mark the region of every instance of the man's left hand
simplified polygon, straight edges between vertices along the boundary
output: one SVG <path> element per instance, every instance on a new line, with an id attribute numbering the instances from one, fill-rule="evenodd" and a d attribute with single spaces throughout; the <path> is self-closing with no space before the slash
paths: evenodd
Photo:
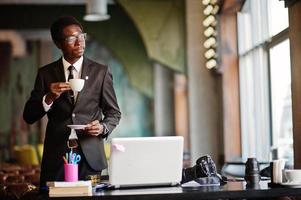
<path id="1" fill-rule="evenodd" d="M 98 120 L 94 120 L 96 121 L 92 121 L 91 123 L 87 124 L 87 128 L 86 126 L 85 130 L 89 135 L 93 136 L 97 136 L 103 133 L 104 127 Z"/>

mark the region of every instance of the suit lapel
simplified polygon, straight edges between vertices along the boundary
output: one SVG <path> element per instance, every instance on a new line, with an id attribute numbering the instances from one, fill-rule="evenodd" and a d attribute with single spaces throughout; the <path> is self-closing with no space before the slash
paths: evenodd
<path id="1" fill-rule="evenodd" d="M 82 69 L 81 78 L 82 79 L 86 80 L 85 81 L 84 87 L 83 87 L 82 91 L 78 93 L 76 102 L 78 102 L 80 99 L 82 95 L 81 95 L 84 91 L 86 87 L 89 76 L 91 69 L 92 68 L 88 66 L 92 63 L 88 60 L 88 59 L 84 57 Z"/>

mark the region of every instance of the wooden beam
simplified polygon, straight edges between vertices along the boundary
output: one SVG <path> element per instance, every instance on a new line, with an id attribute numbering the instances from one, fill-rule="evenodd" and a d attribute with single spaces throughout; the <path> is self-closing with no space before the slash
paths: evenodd
<path id="1" fill-rule="evenodd" d="M 220 2 L 221 6 L 221 13 L 237 13 L 241 8 L 245 1 L 246 0 L 224 0 Z"/>
<path id="2" fill-rule="evenodd" d="M 224 132 L 224 145 L 225 161 L 232 161 L 233 159 L 241 157 L 241 143 L 240 120 L 239 97 L 239 83 L 238 62 L 237 47 L 236 14 L 222 14 L 220 17 L 220 38 L 221 58 L 221 62 L 220 69 L 222 73 L 223 102 L 223 106 Z"/>
<path id="3" fill-rule="evenodd" d="M 294 162 L 295 168 L 301 168 L 301 152 L 300 154 L 301 146 L 300 147 L 301 139 L 301 93 L 301 55 L 300 57 L 301 51 L 301 25 L 300 21 L 301 17 L 301 2 L 299 1 L 289 8 L 289 33 L 291 56 L 291 67 L 292 101 L 293 123 L 293 130 L 294 152 Z"/>

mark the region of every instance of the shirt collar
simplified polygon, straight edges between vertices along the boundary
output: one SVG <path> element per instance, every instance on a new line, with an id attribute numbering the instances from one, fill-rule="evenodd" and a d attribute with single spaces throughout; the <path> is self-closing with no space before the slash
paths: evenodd
<path id="1" fill-rule="evenodd" d="M 64 59 L 64 57 L 62 57 L 62 60 L 65 72 L 67 69 L 68 71 L 68 67 L 71 65 L 73 65 L 75 68 L 77 72 L 81 72 L 80 71 L 82 67 L 83 61 L 83 56 L 81 56 L 74 64 L 70 64 L 69 62 Z"/>

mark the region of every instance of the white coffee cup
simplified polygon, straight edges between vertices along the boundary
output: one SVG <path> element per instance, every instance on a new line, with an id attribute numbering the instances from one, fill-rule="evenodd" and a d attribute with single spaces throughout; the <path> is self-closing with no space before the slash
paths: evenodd
<path id="1" fill-rule="evenodd" d="M 301 183 L 301 169 L 286 169 L 284 172 L 286 180 L 289 182 L 296 183 Z"/>
<path id="2" fill-rule="evenodd" d="M 73 91 L 80 92 L 82 89 L 84 85 L 85 80 L 83 79 L 70 79 L 69 82 L 70 86 Z"/>

